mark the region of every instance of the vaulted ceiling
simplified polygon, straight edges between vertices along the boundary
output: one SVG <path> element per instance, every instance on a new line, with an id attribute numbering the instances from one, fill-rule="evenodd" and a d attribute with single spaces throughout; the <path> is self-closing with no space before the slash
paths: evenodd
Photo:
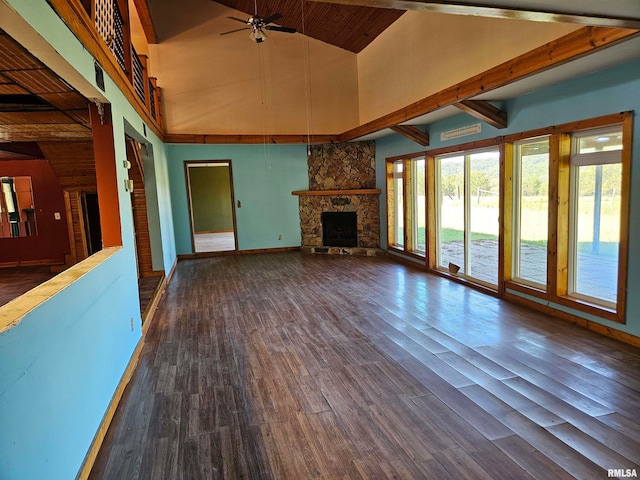
<path id="1" fill-rule="evenodd" d="M 208 29 L 215 24 L 214 32 L 209 38 L 217 41 L 221 32 L 238 27 L 238 23 L 228 19 L 229 14 L 240 17 L 257 14 L 263 17 L 279 12 L 282 16 L 276 24 L 294 28 L 307 36 L 350 53 L 361 52 L 404 15 L 406 9 L 455 15 L 529 19 L 538 22 L 554 22 L 579 25 L 599 25 L 640 29 L 640 3 L 636 0 L 621 0 L 606 3 L 595 0 L 559 3 L 554 0 L 488 0 L 480 4 L 473 2 L 406 0 L 223 0 L 216 2 L 209 0 L 190 0 L 180 4 L 185 8 L 196 4 L 202 11 L 211 12 L 216 18 L 201 17 L 201 23 Z M 65 139 L 89 140 L 91 136 L 86 99 L 9 37 L 0 29 L 0 143 L 56 140 Z M 187 25 L 180 17 L 165 15 L 169 8 L 175 9 L 175 0 L 130 0 L 138 6 L 145 5 L 146 17 L 142 20 L 158 30 L 157 42 L 161 43 L 169 38 L 197 28 L 193 23 Z M 375 131 L 375 124 L 385 125 L 390 122 L 373 121 L 359 132 Z M 416 45 L 407 43 L 407 50 L 415 48 L 424 49 L 439 47 L 428 44 Z M 213 69 L 212 78 L 228 75 L 228 71 Z M 280 45 L 281 50 L 300 54 L 294 48 Z M 191 68 L 203 69 L 204 63 L 194 63 Z M 189 78 L 187 72 L 179 72 L 182 78 Z M 234 78 L 225 78 L 224 82 L 236 82 Z M 573 71 L 572 75 L 578 75 L 585 69 Z M 275 33 L 273 43 L 281 40 Z M 284 91 L 292 89 L 283 83 Z M 421 121 L 428 123 L 428 118 L 420 117 Z M 245 38 L 241 48 L 249 41 Z"/>
<path id="2" fill-rule="evenodd" d="M 262 139 L 265 133 L 286 136 L 306 134 L 339 135 L 341 139 L 351 139 L 399 125 L 426 125 L 431 120 L 423 115 L 447 107 L 436 100 L 438 93 L 484 74 L 512 59 L 523 58 L 515 67 L 524 74 L 512 73 L 509 66 L 488 76 L 500 75 L 490 89 L 496 94 L 486 100 L 499 101 L 511 98 L 499 96 L 496 88 L 530 76 L 536 68 L 547 71 L 573 59 L 571 55 L 564 56 L 568 47 L 576 50 L 575 58 L 589 54 L 588 44 L 598 48 L 599 41 L 586 32 L 581 47 L 551 44 L 587 25 L 640 27 L 640 1 L 622 0 L 605 6 L 595 1 L 566 2 L 518 0 L 486 0 L 481 5 L 472 2 L 397 0 L 185 0 L 179 4 L 170 0 L 149 0 L 151 23 L 156 27 L 158 43 L 150 47 L 151 68 L 164 92 L 165 128 L 175 141 L 232 141 L 238 134 Z M 256 13 L 263 18 L 279 12 L 278 25 L 298 29 L 295 35 L 270 31 L 268 42 L 257 45 L 248 39 L 248 31 L 221 35 L 242 26 L 228 17 L 247 18 Z M 480 78 L 478 90 L 454 101 L 469 100 L 488 91 Z M 570 73 L 575 76 L 595 71 L 599 67 L 594 62 Z M 510 92 L 517 97 L 537 87 L 530 81 L 526 89 Z M 526 53 L 536 51 L 531 65 L 524 68 Z M 547 75 L 546 86 L 554 82 Z M 538 51 L 547 44 L 547 52 Z"/>
<path id="3" fill-rule="evenodd" d="M 218 0 L 217 3 L 243 13 L 248 17 L 255 15 L 264 18 L 276 13 L 283 15 L 276 23 L 281 26 L 292 27 L 310 37 L 355 53 L 360 52 L 408 10 L 436 13 L 526 20 L 530 21 L 570 23 L 582 25 L 640 29 L 640 3 L 636 0 L 617 0 L 613 2 L 603 2 L 599 0 L 582 0 L 570 2 L 559 2 L 555 0 L 486 0 L 482 2 L 446 0 L 429 1 L 425 0 Z M 134 0 L 137 5 L 150 5 L 152 12 L 162 10 L 164 5 L 174 0 Z M 229 30 L 238 27 L 234 22 L 228 22 Z"/>
<path id="4" fill-rule="evenodd" d="M 295 28 L 299 32 L 311 37 L 355 53 L 362 50 L 404 13 L 402 10 L 353 5 L 344 5 L 294 0 L 269 0 L 257 2 L 257 15 L 263 18 L 275 13 L 281 14 L 282 18 L 276 22 L 278 25 Z M 256 14 L 256 2 L 252 0 L 220 0 L 218 3 L 242 12 L 249 16 Z M 230 26 L 236 27 L 231 21 Z"/>

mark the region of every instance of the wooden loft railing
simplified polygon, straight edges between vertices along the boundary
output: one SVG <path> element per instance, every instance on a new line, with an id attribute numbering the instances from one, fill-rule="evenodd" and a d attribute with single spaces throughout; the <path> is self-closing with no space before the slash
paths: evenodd
<path id="1" fill-rule="evenodd" d="M 132 43 L 129 16 L 129 3 L 125 0 L 48 0 L 51 6 L 119 87 L 136 110 L 158 136 L 163 137 L 163 128 L 161 110 L 161 90 L 157 85 L 157 80 L 149 75 L 149 59 L 143 55 L 138 55 Z M 141 3 L 136 1 L 136 5 Z"/>
<path id="2" fill-rule="evenodd" d="M 126 53 L 131 51 L 131 38 L 129 26 L 129 20 L 128 3 L 117 0 L 92 0 L 91 10 L 87 12 L 91 17 L 98 32 L 106 44 L 122 70 L 131 78 L 132 68 L 132 55 Z"/>

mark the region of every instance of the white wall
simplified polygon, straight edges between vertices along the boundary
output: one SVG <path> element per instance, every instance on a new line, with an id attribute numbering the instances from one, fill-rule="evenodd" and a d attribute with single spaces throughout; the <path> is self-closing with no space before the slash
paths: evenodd
<path id="1" fill-rule="evenodd" d="M 269 38 L 259 45 L 249 39 L 249 30 L 221 36 L 223 32 L 243 27 L 241 23 L 226 19 L 227 15 L 245 18 L 246 15 L 209 0 L 189 0 L 188 4 L 181 2 L 161 2 L 154 12 L 154 19 L 158 19 L 159 45 L 150 45 L 151 67 L 163 92 L 166 129 L 169 133 L 262 134 L 267 133 L 290 134 L 323 134 L 341 132 L 356 126 L 358 121 L 357 68 L 355 54 L 315 40 L 310 40 L 298 33 L 268 32 Z"/>
<path id="2" fill-rule="evenodd" d="M 532 22 L 408 11 L 358 55 L 359 118 L 362 124 L 401 108 L 462 81 L 580 28 L 576 25 Z"/>

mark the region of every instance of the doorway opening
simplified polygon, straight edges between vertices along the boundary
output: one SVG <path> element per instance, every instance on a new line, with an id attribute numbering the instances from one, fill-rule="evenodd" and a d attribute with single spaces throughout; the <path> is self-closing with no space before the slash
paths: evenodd
<path id="1" fill-rule="evenodd" d="M 162 290 L 165 277 L 165 273 L 162 261 L 162 252 L 161 235 L 159 223 L 153 152 L 150 145 L 138 141 L 131 136 L 125 134 L 127 157 L 130 167 L 128 172 L 134 186 L 131 196 L 132 217 L 138 280 L 139 296 L 141 316 L 144 329 L 147 324 L 147 320 L 154 310 Z"/>
<path id="2" fill-rule="evenodd" d="M 96 192 L 83 192 L 81 197 L 85 228 L 85 234 L 88 252 L 89 256 L 102 249 L 102 235 L 100 221 L 100 215 L 98 201 L 98 196 Z"/>
<path id="3" fill-rule="evenodd" d="M 216 161 L 191 161 L 185 162 L 192 237 L 192 248 L 194 253 L 223 252 L 237 251 L 237 241 L 231 160 L 218 160 Z"/>

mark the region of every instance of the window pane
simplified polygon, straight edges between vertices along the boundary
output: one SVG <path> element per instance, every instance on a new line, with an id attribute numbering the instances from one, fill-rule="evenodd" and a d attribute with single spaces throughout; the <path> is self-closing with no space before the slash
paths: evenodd
<path id="1" fill-rule="evenodd" d="M 395 245 L 400 246 L 404 246 L 404 202 L 403 179 L 403 161 L 394 162 L 394 172 L 393 176 L 394 180 L 394 191 L 395 195 L 394 198 L 395 205 L 394 213 L 395 211 L 394 227 Z"/>
<path id="2" fill-rule="evenodd" d="M 469 270 L 466 275 L 497 286 L 498 280 L 498 244 L 499 222 L 499 153 L 496 149 L 491 151 L 475 153 L 468 156 L 469 160 L 469 253 Z"/>
<path id="3" fill-rule="evenodd" d="M 616 129 L 616 131 L 602 132 L 581 136 L 578 137 L 577 148 L 578 151 L 574 153 L 585 154 L 604 151 L 622 150 L 622 132 Z"/>
<path id="4" fill-rule="evenodd" d="M 414 250 L 421 253 L 426 252 L 426 215 L 425 208 L 426 204 L 425 199 L 425 159 L 413 160 L 412 165 L 414 170 L 412 175 L 413 181 L 412 192 L 414 192 L 413 199 L 412 219 L 413 231 L 412 233 Z"/>
<path id="5" fill-rule="evenodd" d="M 572 258 L 575 265 L 572 269 L 573 279 L 573 292 L 609 302 L 615 303 L 617 298 L 618 253 L 619 247 L 621 164 L 578 167 L 576 171 L 577 184 L 575 190 L 577 204 L 574 215 L 573 253 Z"/>
<path id="6" fill-rule="evenodd" d="M 518 179 L 518 186 L 514 189 L 516 214 L 514 221 L 515 243 L 514 270 L 514 278 L 519 279 L 546 286 L 547 264 L 548 212 L 548 183 L 549 161 L 549 146 L 548 139 L 529 142 L 519 145 L 516 151 L 516 175 Z"/>
<path id="7" fill-rule="evenodd" d="M 464 196 L 464 156 L 439 159 L 438 163 L 439 169 L 439 192 L 440 202 L 438 216 L 439 223 L 438 242 L 438 252 L 439 266 L 448 268 L 450 262 L 460 267 L 460 273 L 464 273 L 464 211 L 465 207 Z"/>

